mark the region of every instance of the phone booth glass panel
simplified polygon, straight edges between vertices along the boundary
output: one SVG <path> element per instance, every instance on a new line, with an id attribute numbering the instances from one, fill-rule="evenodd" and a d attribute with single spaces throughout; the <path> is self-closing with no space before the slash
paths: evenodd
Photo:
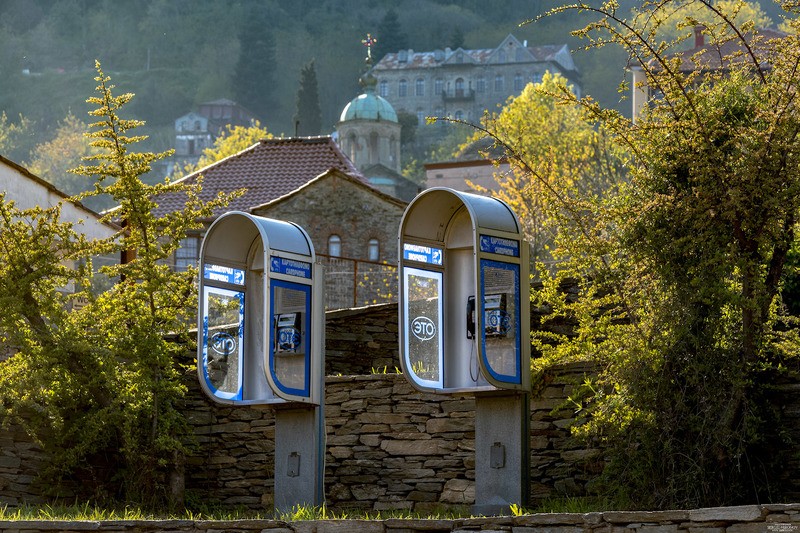
<path id="1" fill-rule="evenodd" d="M 403 269 L 405 295 L 403 312 L 406 331 L 404 349 L 405 366 L 410 375 L 420 386 L 442 388 L 443 378 L 442 365 L 443 359 L 442 321 L 442 273 L 407 267 Z"/>
<path id="2" fill-rule="evenodd" d="M 242 400 L 242 375 L 245 304 L 243 292 L 206 285 L 203 292 L 203 319 L 202 364 L 203 376 L 210 390 L 215 397 L 232 400 Z"/>
<path id="3" fill-rule="evenodd" d="M 521 383 L 522 377 L 520 341 L 520 312 L 519 265 L 484 259 L 480 261 L 480 289 L 481 295 L 480 310 L 483 321 L 483 330 L 481 334 L 482 350 L 485 367 L 494 379 L 503 382 L 517 384 Z"/>
<path id="4" fill-rule="evenodd" d="M 306 397 L 310 396 L 311 365 L 310 360 L 311 349 L 310 344 L 311 286 L 279 280 L 273 280 L 271 286 L 272 342 L 270 346 L 270 370 L 273 380 L 280 390 L 288 394 Z"/>

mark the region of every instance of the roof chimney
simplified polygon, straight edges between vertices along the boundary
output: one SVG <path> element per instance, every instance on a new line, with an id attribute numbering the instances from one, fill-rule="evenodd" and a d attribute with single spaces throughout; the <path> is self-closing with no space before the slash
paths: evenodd
<path id="1" fill-rule="evenodd" d="M 703 32 L 705 28 L 702 24 L 694 26 L 695 48 L 699 48 L 704 46 L 705 42 L 704 41 L 704 36 Z"/>

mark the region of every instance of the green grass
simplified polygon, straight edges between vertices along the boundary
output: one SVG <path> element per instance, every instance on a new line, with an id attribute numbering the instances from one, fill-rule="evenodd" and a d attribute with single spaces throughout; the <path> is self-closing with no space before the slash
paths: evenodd
<path id="1" fill-rule="evenodd" d="M 185 520 L 229 520 L 252 519 L 275 519 L 287 522 L 310 520 L 384 520 L 392 518 L 405 519 L 454 519 L 471 517 L 468 507 L 443 508 L 424 513 L 407 510 L 372 511 L 368 510 L 331 510 L 324 506 L 320 507 L 298 506 L 291 511 L 274 515 L 266 511 L 262 513 L 244 509 L 235 510 L 206 507 L 175 513 L 166 513 L 147 511 L 135 507 L 109 508 L 87 503 L 69 504 L 26 505 L 18 508 L 0 507 L 0 520 L 7 521 L 36 520 L 73 521 L 162 520 L 166 519 Z M 515 516 L 540 513 L 583 513 L 597 511 L 619 510 L 618 506 L 609 501 L 596 498 L 578 497 L 549 498 L 530 508 L 525 508 L 519 505 L 511 505 L 511 514 Z"/>

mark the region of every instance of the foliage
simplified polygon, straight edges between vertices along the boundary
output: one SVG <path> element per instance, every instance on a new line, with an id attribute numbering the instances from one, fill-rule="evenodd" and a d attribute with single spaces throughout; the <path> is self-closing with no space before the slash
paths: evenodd
<path id="1" fill-rule="evenodd" d="M 241 27 L 240 41 L 249 43 L 245 46 L 241 47 L 235 74 L 237 93 L 237 99 L 240 104 L 249 109 L 262 120 L 266 120 L 270 117 L 274 104 L 273 97 L 275 81 L 274 74 L 277 61 L 276 56 L 276 44 L 275 37 L 270 28 L 270 18 L 265 6 L 257 5 L 246 11 L 244 21 Z"/>
<path id="2" fill-rule="evenodd" d="M 771 42 L 752 33 L 752 24 L 738 25 L 708 0 L 693 2 L 711 14 L 706 32 L 712 47 L 732 44 L 739 51 L 728 57 L 719 51 L 725 70 L 704 69 L 703 57 L 669 56 L 670 43 L 658 38 L 658 18 L 647 14 L 674 7 L 671 0 L 646 1 L 634 20 L 625 19 L 614 1 L 599 6 L 582 3 L 553 10 L 554 15 L 577 10 L 594 14 L 596 20 L 576 32 L 592 46 L 621 45 L 644 74 L 656 95 L 647 111 L 635 123 L 587 98 L 580 101 L 586 113 L 599 121 L 629 155 L 626 162 L 630 178 L 601 198 L 585 197 L 580 217 L 568 216 L 572 211 L 551 210 L 561 228 L 554 241 L 553 256 L 560 261 L 556 273 L 543 272 L 544 288 L 535 299 L 577 324 L 572 336 L 539 335 L 534 344 L 548 358 L 587 358 L 596 361 L 602 370 L 584 406 L 590 417 L 576 433 L 603 442 L 611 451 L 603 494 L 638 507 L 686 508 L 758 501 L 765 493 L 776 494 L 781 488 L 769 485 L 771 469 L 780 466 L 779 443 L 771 442 L 777 425 L 765 398 L 771 374 L 795 362 L 799 346 L 797 330 L 786 327 L 778 293 L 788 251 L 796 239 L 795 231 L 800 204 L 800 114 L 795 96 L 800 82 L 800 47 L 796 33 Z M 572 299 L 558 289 L 569 279 L 578 280 L 578 294 Z M 641 20 L 652 24 L 643 33 Z M 567 93 L 562 93 L 567 102 L 577 101 Z"/>
<path id="3" fill-rule="evenodd" d="M 386 12 L 377 27 L 377 45 L 375 48 L 373 57 L 376 62 L 388 53 L 394 53 L 409 47 L 407 35 L 403 32 L 397 11 L 391 6 Z"/>
<path id="4" fill-rule="evenodd" d="M 312 136 L 321 134 L 321 114 L 315 64 L 313 59 L 302 68 L 300 75 L 299 87 L 297 92 L 295 122 L 298 129 L 297 134 L 300 136 Z"/>
<path id="5" fill-rule="evenodd" d="M 0 202 L 0 272 L 2 343 L 15 353 L 0 365 L 0 414 L 21 424 L 41 444 L 51 463 L 45 475 L 53 484 L 73 474 L 85 479 L 92 496 L 158 505 L 179 496 L 168 491 L 169 479 L 180 465 L 185 446 L 186 423 L 179 409 L 185 391 L 177 358 L 186 351 L 183 344 L 166 338 L 171 334 L 185 342 L 188 317 L 194 297 L 193 272 L 173 273 L 165 264 L 188 229 L 197 227 L 197 221 L 226 200 L 220 199 L 204 204 L 197 198 L 198 188 L 164 183 L 148 187 L 139 178 L 152 163 L 170 154 L 136 153 L 130 148 L 143 137 L 128 134 L 142 122 L 120 118 L 120 110 L 134 95 L 113 96 L 113 87 L 97 63 L 97 95 L 87 101 L 95 106 L 90 145 L 98 152 L 85 158 L 91 164 L 78 167 L 76 173 L 96 178 L 95 190 L 77 197 L 106 193 L 120 206 L 104 219 L 123 221 L 125 229 L 112 237 L 89 242 L 69 224 L 60 220 L 60 206 L 19 211 L 11 202 Z M 97 296 L 90 291 L 93 275 L 91 257 L 124 251 L 134 258 L 128 263 L 101 267 L 104 274 L 121 281 L 109 290 Z M 186 210 L 161 216 L 153 214 L 158 195 L 179 190 L 187 195 Z M 80 297 L 89 303 L 69 312 L 70 303 Z M 73 295 L 63 289 L 71 283 L 78 289 Z"/>
<path id="6" fill-rule="evenodd" d="M 715 10 L 727 17 L 738 27 L 767 28 L 773 26 L 773 22 L 758 3 L 738 0 L 718 0 L 712 3 L 714 10 L 709 9 L 702 3 L 691 0 L 672 2 L 654 9 L 645 4 L 642 9 L 636 8 L 632 10 L 631 17 L 642 34 L 652 30 L 664 42 L 673 42 L 672 46 L 694 48 L 694 28 L 700 26 L 705 27 L 704 34 L 714 27 L 717 20 Z"/>
<path id="7" fill-rule="evenodd" d="M 61 191 L 69 195 L 74 195 L 93 189 L 93 182 L 70 174 L 68 170 L 79 165 L 83 158 L 95 152 L 85 141 L 85 136 L 88 131 L 88 126 L 70 112 L 59 125 L 54 138 L 47 142 L 37 145 L 31 154 L 31 160 L 27 166 L 32 173 L 48 181 Z M 86 205 L 93 208 L 110 207 L 102 204 L 99 197 L 87 198 Z"/>
<path id="8" fill-rule="evenodd" d="M 0 115 L 0 154 L 13 161 L 21 161 L 27 157 L 28 153 L 32 146 L 33 130 L 33 123 L 28 119 L 24 117 L 20 114 L 18 123 L 9 122 L 8 117 L 4 111 Z"/>
<path id="9" fill-rule="evenodd" d="M 508 203 L 520 218 L 525 236 L 531 245 L 531 257 L 533 261 L 551 262 L 550 249 L 560 218 L 580 215 L 586 207 L 579 205 L 579 198 L 590 199 L 599 195 L 623 176 L 621 159 L 602 132 L 583 120 L 583 111 L 578 103 L 562 101 L 572 95 L 566 79 L 557 74 L 546 73 L 541 83 L 528 85 L 519 96 L 510 99 L 500 113 L 483 116 L 481 129 L 474 134 L 471 140 L 476 142 L 488 134 L 503 153 L 512 152 L 516 156 L 511 159 L 512 173 L 496 173 L 499 189 L 495 195 Z"/>
<path id="10" fill-rule="evenodd" d="M 188 164 L 182 169 L 177 169 L 174 174 L 175 178 L 195 172 L 225 158 L 236 154 L 252 146 L 262 140 L 274 138 L 259 122 L 255 121 L 249 126 L 234 126 L 228 125 L 226 131 L 215 139 L 213 146 L 204 150 L 202 155 L 195 164 Z"/>

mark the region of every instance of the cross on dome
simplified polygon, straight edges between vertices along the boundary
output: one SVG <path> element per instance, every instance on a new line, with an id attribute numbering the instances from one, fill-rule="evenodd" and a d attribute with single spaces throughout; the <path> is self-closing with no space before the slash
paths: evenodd
<path id="1" fill-rule="evenodd" d="M 367 33 L 367 37 L 360 42 L 367 47 L 367 61 L 371 63 L 372 59 L 372 48 L 377 42 L 377 38 L 373 37 L 370 33 Z"/>

